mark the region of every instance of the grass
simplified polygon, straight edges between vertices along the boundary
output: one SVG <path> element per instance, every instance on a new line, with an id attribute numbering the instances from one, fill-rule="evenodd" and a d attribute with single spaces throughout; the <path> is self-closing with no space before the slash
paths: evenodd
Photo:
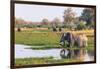
<path id="1" fill-rule="evenodd" d="M 61 34 L 53 33 L 54 32 L 50 33 L 52 32 L 46 33 L 40 33 L 26 32 L 16 32 L 15 35 L 15 43 L 18 44 L 32 45 L 38 46 L 49 45 L 59 45 L 60 35 Z"/>
<path id="2" fill-rule="evenodd" d="M 30 31 L 32 32 L 28 31 L 23 31 L 21 32 L 15 32 L 15 43 L 18 44 L 28 45 L 31 46 L 32 49 L 44 49 L 57 48 L 62 48 L 59 44 L 59 43 L 61 36 L 62 33 L 60 32 L 34 32 Z M 89 47 L 94 46 L 94 38 L 90 36 L 88 36 L 88 45 Z"/>
<path id="3" fill-rule="evenodd" d="M 52 46 L 54 47 L 47 45 L 49 46 L 31 46 L 30 49 L 42 50 L 40 49 L 44 50 L 42 49 L 46 50 L 44 49 L 52 49 L 57 48 L 55 49 L 59 48 L 72 49 L 81 49 L 78 47 L 73 47 L 71 48 L 67 47 L 63 47 L 59 45 L 60 46 Z M 91 44 L 89 45 L 92 45 L 84 48 L 82 49 L 94 50 L 94 46 Z"/>
<path id="4" fill-rule="evenodd" d="M 37 58 L 30 58 L 16 59 L 15 62 L 15 66 L 29 65 L 35 65 L 39 64 L 37 65 L 42 64 L 57 64 L 66 63 L 79 62 L 83 62 L 81 60 L 77 60 L 76 58 L 76 60 L 72 59 L 53 59 L 53 57 L 51 57 L 39 58 L 35 57 Z"/>
<path id="5" fill-rule="evenodd" d="M 15 43 L 18 44 L 28 45 L 31 46 L 31 49 L 45 49 L 58 48 L 62 48 L 59 44 L 59 39 L 60 41 L 61 35 L 63 33 L 59 32 L 53 32 L 41 31 L 43 32 L 39 31 L 37 32 L 31 31 L 23 31 L 19 32 L 15 32 Z M 24 59 L 20 58 L 15 59 L 15 66 L 30 65 L 35 65 L 39 64 L 37 65 L 42 64 L 54 64 L 69 63 L 78 62 L 82 62 L 82 61 L 78 59 L 79 60 L 73 59 L 63 59 L 59 60 L 61 59 L 57 60 L 59 59 L 55 59 L 52 57 L 45 57 L 41 58 L 35 57 L 37 58 L 22 58 Z M 92 34 L 89 30 L 86 34 L 86 31 L 84 31 L 85 34 L 88 35 L 88 47 L 83 48 L 86 49 L 88 49 L 88 51 L 94 50 L 94 46 L 95 48 L 94 43 L 93 31 Z M 80 32 L 76 31 L 77 34 L 83 33 L 84 32 L 82 31 L 78 31 Z M 70 49 L 80 49 L 75 47 L 73 48 Z M 70 48 L 65 48 L 68 49 Z"/>

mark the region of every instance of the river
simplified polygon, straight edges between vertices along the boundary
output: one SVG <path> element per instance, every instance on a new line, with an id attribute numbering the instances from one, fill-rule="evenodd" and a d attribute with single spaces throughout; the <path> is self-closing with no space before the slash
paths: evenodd
<path id="1" fill-rule="evenodd" d="M 93 55 L 92 51 L 84 50 L 71 50 L 57 49 L 56 48 L 52 49 L 38 50 L 29 48 L 32 46 L 23 45 L 19 44 L 15 44 L 15 58 L 26 58 L 35 57 L 39 58 L 44 57 L 53 57 L 55 59 L 69 58 L 78 59 L 82 59 L 84 61 L 93 61 L 94 59 L 94 53 Z"/>

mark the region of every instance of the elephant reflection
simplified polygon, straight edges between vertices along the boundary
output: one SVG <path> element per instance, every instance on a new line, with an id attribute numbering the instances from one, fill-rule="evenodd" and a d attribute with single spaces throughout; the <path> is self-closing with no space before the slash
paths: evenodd
<path id="1" fill-rule="evenodd" d="M 81 49 L 77 49 L 73 50 L 69 49 L 62 49 L 60 52 L 61 59 L 62 58 L 66 58 L 73 59 L 84 60 L 85 58 L 86 53 L 87 55 L 87 50 Z"/>

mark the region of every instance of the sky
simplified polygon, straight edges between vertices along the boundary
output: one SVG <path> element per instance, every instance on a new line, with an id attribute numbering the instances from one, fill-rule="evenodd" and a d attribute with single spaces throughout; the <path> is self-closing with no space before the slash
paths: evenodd
<path id="1" fill-rule="evenodd" d="M 15 4 L 15 17 L 18 18 L 24 19 L 26 21 L 39 22 L 40 22 L 45 18 L 49 20 L 50 21 L 54 20 L 55 17 L 56 19 L 56 17 L 60 19 L 62 22 L 63 20 L 64 10 L 68 8 L 69 7 L 65 7 L 51 6 L 40 5 L 36 5 L 22 4 Z M 71 7 L 73 10 L 77 15 L 78 16 L 79 16 L 84 8 L 75 7 Z"/>

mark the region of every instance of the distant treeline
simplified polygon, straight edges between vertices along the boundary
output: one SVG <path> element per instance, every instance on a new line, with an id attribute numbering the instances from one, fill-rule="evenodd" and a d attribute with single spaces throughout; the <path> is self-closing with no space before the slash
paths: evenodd
<path id="1" fill-rule="evenodd" d="M 23 27 L 30 28 L 35 28 L 37 27 L 42 28 L 40 27 L 45 28 L 49 28 L 47 29 L 53 28 L 54 31 L 56 31 L 56 28 L 59 28 L 59 30 L 62 30 L 62 28 L 66 28 L 71 30 L 75 30 L 90 29 L 94 29 L 95 22 L 94 19 L 95 15 L 94 12 L 95 14 L 94 9 L 90 8 L 87 8 L 83 9 L 83 10 L 80 16 L 76 16 L 77 14 L 71 9 L 73 8 L 69 8 L 65 10 L 63 14 L 65 14 L 61 17 L 63 17 L 63 19 L 62 23 L 60 19 L 56 17 L 54 20 L 50 21 L 46 18 L 42 18 L 44 19 L 40 22 L 34 22 L 30 21 L 32 22 L 26 21 L 25 20 L 21 18 L 16 18 L 15 16 L 15 27 L 18 28 L 25 28 Z"/>

